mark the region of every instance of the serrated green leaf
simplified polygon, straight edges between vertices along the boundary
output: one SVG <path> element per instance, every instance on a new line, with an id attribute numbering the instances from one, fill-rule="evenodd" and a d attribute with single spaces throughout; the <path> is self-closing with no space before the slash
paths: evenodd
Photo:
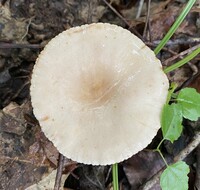
<path id="1" fill-rule="evenodd" d="M 162 190 L 188 190 L 188 176 L 187 176 L 189 172 L 189 167 L 185 162 L 181 161 L 180 161 L 176 163 L 167 167 L 162 174 L 160 179 L 160 183 Z"/>
<path id="2" fill-rule="evenodd" d="M 162 117 L 161 122 L 162 132 L 163 134 L 163 138 L 168 140 L 172 142 L 172 143 L 179 138 L 182 131 L 182 114 L 180 106 L 176 104 L 172 104 L 170 105 L 166 104 L 163 109 Z"/>
<path id="3" fill-rule="evenodd" d="M 179 105 L 180 104 L 181 106 L 184 119 L 185 118 L 193 121 L 197 121 L 200 116 L 200 95 L 195 89 L 191 88 L 183 88 L 178 95 L 177 100 Z"/>

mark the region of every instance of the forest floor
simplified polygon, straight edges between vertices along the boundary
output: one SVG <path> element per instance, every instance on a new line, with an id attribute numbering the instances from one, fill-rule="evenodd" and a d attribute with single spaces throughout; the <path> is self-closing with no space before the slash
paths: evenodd
<path id="1" fill-rule="evenodd" d="M 152 49 L 159 43 L 177 17 L 187 1 L 181 0 L 146 0 L 142 6 L 142 0 L 68 0 L 0 0 L 0 119 L 0 190 L 6 190 L 25 189 L 31 186 L 29 189 L 53 189 L 55 181 L 56 170 L 58 165 L 59 153 L 50 141 L 44 136 L 39 125 L 32 112 L 29 93 L 31 74 L 37 56 L 48 41 L 61 32 L 72 27 L 97 22 L 105 22 L 119 25 L 129 30 L 140 38 Z M 110 166 L 89 166 L 76 163 L 64 157 L 63 165 L 64 163 L 61 184 L 65 189 L 82 190 L 97 190 L 112 189 L 112 174 Z M 120 190 L 137 190 L 163 168 L 164 164 L 159 155 L 152 151 L 143 150 L 129 159 L 119 164 L 119 174 Z M 198 3 L 192 9 L 190 13 L 162 51 L 158 56 L 164 67 L 172 64 L 184 57 L 188 53 L 187 49 L 200 44 L 200 9 Z M 168 76 L 169 80 L 178 84 L 180 89 L 187 86 L 194 87 L 200 93 L 200 57 L 198 56 L 183 67 L 172 72 Z M 172 160 L 192 139 L 199 126 L 199 122 L 194 122 L 184 121 L 184 130 L 181 137 L 173 144 L 167 142 L 163 144 L 162 149 L 164 154 L 168 161 Z M 190 189 L 200 189 L 197 182 L 200 178 L 200 147 L 189 154 L 185 160 L 190 165 L 189 184 Z M 156 147 L 162 137 L 160 130 L 148 149 L 152 149 Z M 161 189 L 158 181 L 151 189 L 156 190 Z M 43 183 L 39 182 L 43 179 Z"/>

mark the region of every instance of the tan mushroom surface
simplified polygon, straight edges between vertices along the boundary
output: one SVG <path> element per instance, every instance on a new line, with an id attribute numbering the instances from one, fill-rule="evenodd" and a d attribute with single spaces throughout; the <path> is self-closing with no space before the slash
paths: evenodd
<path id="1" fill-rule="evenodd" d="M 153 52 L 138 38 L 127 30 L 115 25 L 99 23 L 72 28 L 61 33 L 49 42 L 39 56 L 37 60 L 33 71 L 30 90 L 34 114 L 38 120 L 44 133 L 54 144 L 61 153 L 68 158 L 81 163 L 97 165 L 105 165 L 120 162 L 130 157 L 146 147 L 150 143 L 160 127 L 161 110 L 166 100 L 169 85 L 168 80 L 162 69 L 161 63 L 155 56 Z"/>

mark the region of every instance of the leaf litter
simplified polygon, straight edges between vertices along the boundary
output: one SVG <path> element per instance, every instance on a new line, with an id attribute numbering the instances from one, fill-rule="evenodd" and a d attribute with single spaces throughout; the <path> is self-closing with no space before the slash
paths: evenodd
<path id="1" fill-rule="evenodd" d="M 94 22 L 107 22 L 117 24 L 124 27 L 134 28 L 142 35 L 145 26 L 147 9 L 144 3 L 141 15 L 138 19 L 134 19 L 139 6 L 138 1 L 110 1 L 111 5 L 129 22 L 129 25 L 122 20 L 101 0 L 95 0 L 90 2 L 86 0 L 71 1 L 73 0 L 49 1 L 29 0 L 28 3 L 19 0 L 15 1 L 5 1 L 0 6 L 0 108 L 1 106 L 0 118 L 0 189 L 24 189 L 29 186 L 36 184 L 57 169 L 58 159 L 58 152 L 43 134 L 37 122 L 34 118 L 30 104 L 29 89 L 31 73 L 35 60 L 40 50 L 49 40 L 60 32 L 73 26 Z M 164 164 L 157 155 L 144 151 L 133 157 L 121 164 L 120 175 L 120 181 L 121 189 L 133 189 L 140 186 L 162 168 Z M 161 39 L 167 31 L 184 5 L 182 2 L 173 0 L 163 1 L 152 0 L 151 4 L 150 19 L 150 28 L 148 36 L 144 37 L 150 42 L 150 47 L 154 48 L 157 40 Z M 111 175 L 108 167 L 94 169 L 91 173 L 91 169 L 83 165 L 78 165 L 68 160 L 65 166 L 64 174 L 70 175 L 66 181 L 65 186 L 77 189 L 79 185 L 69 185 L 73 183 L 72 175 L 81 186 L 81 189 L 111 189 Z M 195 45 L 195 42 L 191 43 L 190 41 L 199 36 L 199 29 L 198 20 L 199 10 L 196 5 L 171 40 L 175 42 L 174 46 L 168 45 L 158 57 L 163 61 Z M 191 67 L 187 65 L 168 75 L 170 80 L 178 83 L 179 87 L 184 86 L 193 86 L 199 91 L 200 87 L 199 76 L 199 71 L 193 76 Z M 183 130 L 184 136 L 191 140 L 193 132 L 197 129 L 198 121 L 191 128 L 183 122 L 184 127 Z M 39 48 L 10 48 L 17 43 L 30 45 L 37 44 Z M 159 131 L 158 134 L 150 146 L 151 148 L 155 148 L 161 136 Z M 170 153 L 163 144 L 166 157 L 171 157 Z M 199 68 L 198 57 L 191 62 Z M 182 146 L 175 144 L 176 152 L 181 151 Z M 189 165 L 195 165 L 196 160 L 192 159 Z M 172 64 L 180 58 L 166 64 L 167 66 Z M 1 48 L 5 42 L 8 48 Z M 159 183 L 153 189 L 159 189 Z M 193 188 L 194 184 L 189 184 L 190 188 Z M 179 42 L 174 41 L 178 38 Z M 191 156 L 195 155 L 194 151 Z"/>

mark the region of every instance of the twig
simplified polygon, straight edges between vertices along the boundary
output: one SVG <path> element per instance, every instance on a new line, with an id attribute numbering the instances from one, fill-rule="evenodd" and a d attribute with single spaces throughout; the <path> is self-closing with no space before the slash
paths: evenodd
<path id="1" fill-rule="evenodd" d="M 130 25 L 128 21 L 115 9 L 112 5 L 105 0 L 101 0 L 116 14 L 127 26 L 131 27 L 130 26 Z"/>
<path id="2" fill-rule="evenodd" d="M 29 19 L 28 18 L 28 23 L 26 27 L 26 30 L 24 34 L 20 40 L 21 41 L 26 37 L 29 31 L 29 30 L 33 17 Z"/>
<path id="3" fill-rule="evenodd" d="M 107 183 L 111 174 L 112 170 L 112 167 L 109 167 L 105 180 L 105 183 Z"/>
<path id="4" fill-rule="evenodd" d="M 197 45 L 192 47 L 178 54 L 176 54 L 163 62 L 163 65 L 167 65 L 167 63 L 171 62 L 177 58 L 180 57 L 181 59 L 183 55 L 184 56 L 186 54 L 190 53 L 196 49 L 200 47 L 200 44 Z"/>
<path id="5" fill-rule="evenodd" d="M 180 39 L 170 40 L 165 44 L 170 46 L 171 45 L 176 45 L 187 44 L 185 45 L 189 44 L 198 43 L 200 42 L 200 38 L 187 38 L 189 39 L 182 38 L 178 38 Z M 151 42 L 156 46 L 162 41 L 160 40 L 156 40 L 156 41 Z M 144 42 L 148 45 L 149 42 Z"/>
<path id="6" fill-rule="evenodd" d="M 166 51 L 172 54 L 173 55 L 177 55 L 177 53 L 167 47 L 163 47 L 162 50 Z M 146 45 L 151 47 L 154 48 L 157 46 L 154 42 L 148 42 L 150 41 L 146 42 L 148 41 L 144 42 Z"/>
<path id="7" fill-rule="evenodd" d="M 140 0 L 138 9 L 136 17 L 137 20 L 141 15 L 142 9 L 143 8 L 144 0 Z"/>
<path id="8" fill-rule="evenodd" d="M 24 163 L 33 165 L 37 167 L 42 167 L 40 166 L 46 167 L 49 165 L 45 164 L 35 164 L 33 161 L 29 160 L 25 160 L 21 159 L 18 157 L 14 157 L 14 158 L 6 156 L 1 156 L 0 161 L 5 160 L 6 163 L 7 160 L 11 160 L 11 161 Z"/>
<path id="9" fill-rule="evenodd" d="M 98 178 L 98 176 L 94 176 L 96 177 L 96 180 L 91 179 L 87 174 L 85 174 L 85 178 L 92 184 L 97 187 L 97 188 L 103 190 L 101 189 L 105 189 L 102 185 Z"/>
<path id="10" fill-rule="evenodd" d="M 168 59 L 162 62 L 162 65 L 167 65 L 168 62 L 170 62 L 179 57 L 182 59 L 185 54 L 193 52 L 195 50 L 200 47 L 199 43 L 198 45 L 192 47 L 180 53 L 179 54 L 168 48 L 167 47 L 163 47 L 163 51 L 164 50 L 171 53 L 171 54 L 175 56 L 171 57 Z M 199 70 L 198 72 L 198 67 L 190 62 L 188 62 L 188 64 L 190 68 L 193 72 L 191 77 L 189 80 L 193 79 L 191 78 L 193 77 L 197 74 L 198 74 Z M 145 42 L 145 44 L 151 46 L 156 47 L 156 45 L 152 42 Z M 185 82 L 189 81 L 187 80 L 182 84 L 185 84 Z M 180 89 L 180 87 L 176 88 L 179 89 Z"/>
<path id="11" fill-rule="evenodd" d="M 151 23 L 149 19 L 148 25 L 149 37 L 149 41 L 152 41 L 152 36 L 151 27 Z"/>
<path id="12" fill-rule="evenodd" d="M 174 162 L 180 161 L 184 159 L 198 146 L 200 142 L 200 131 L 196 133 L 194 137 L 192 143 L 191 141 L 185 149 L 184 149 L 174 158 Z"/>
<path id="13" fill-rule="evenodd" d="M 142 39 L 142 37 L 136 30 L 131 27 L 129 22 L 115 9 L 112 5 L 105 0 L 101 0 L 117 15 L 129 28 L 130 29 L 132 29 L 133 33 L 135 33 L 138 37 Z"/>
<path id="14" fill-rule="evenodd" d="M 200 145 L 198 145 L 197 150 L 197 157 L 196 155 L 197 159 L 197 163 L 196 172 L 196 176 L 195 185 L 196 189 L 200 189 Z"/>
<path id="15" fill-rule="evenodd" d="M 64 157 L 62 154 L 59 154 L 59 159 L 57 171 L 56 176 L 54 188 L 54 190 L 59 190 L 60 189 L 61 181 L 62 174 L 64 163 L 65 158 Z"/>
<path id="16" fill-rule="evenodd" d="M 192 52 L 198 48 L 200 47 L 200 44 L 197 45 L 192 47 L 180 53 L 179 54 L 171 50 L 171 53 L 175 55 L 172 57 L 171 57 L 163 62 L 162 63 L 163 65 L 167 65 L 167 63 L 172 61 L 178 57 L 180 57 L 182 59 L 184 58 L 183 55 L 188 54 Z M 189 61 L 188 63 L 187 63 L 191 70 L 193 71 L 192 76 L 195 76 L 198 72 L 198 68 L 197 66 L 193 64 Z"/>
<path id="17" fill-rule="evenodd" d="M 19 48 L 19 49 L 23 48 L 38 49 L 45 47 L 44 46 L 39 44 L 22 44 L 24 43 L 21 44 L 17 43 L 19 44 L 12 43 L 0 42 L 0 49 L 8 49 Z"/>
<path id="18" fill-rule="evenodd" d="M 14 100 L 16 97 L 17 99 L 17 97 L 22 91 L 26 86 L 30 84 L 30 81 L 25 82 L 20 88 L 19 88 L 15 94 L 11 96 L 6 100 L 5 100 L 4 104 L 7 105 L 8 104 L 10 100 Z"/>
<path id="19" fill-rule="evenodd" d="M 93 3 L 89 0 L 88 1 L 88 11 L 87 15 L 88 13 L 87 17 L 87 21 L 88 25 L 90 23 L 92 23 L 92 12 L 93 8 L 91 4 Z"/>
<path id="20" fill-rule="evenodd" d="M 143 33 L 143 37 L 144 39 L 146 35 L 147 37 L 147 28 L 149 28 L 149 34 L 150 40 L 151 42 L 151 38 L 150 25 L 150 12 L 151 0 L 148 0 L 148 3 L 146 3 L 147 10 L 146 21 L 145 20 L 145 25 Z"/>
<path id="21" fill-rule="evenodd" d="M 185 149 L 184 149 L 174 158 L 174 162 L 172 163 L 183 160 L 184 159 L 199 145 L 200 141 L 200 131 L 196 133 L 193 139 L 188 145 Z M 139 190 L 149 190 L 158 182 L 160 177 L 162 173 L 165 168 L 165 167 L 163 168 L 149 180 L 144 184 L 141 186 Z"/>

